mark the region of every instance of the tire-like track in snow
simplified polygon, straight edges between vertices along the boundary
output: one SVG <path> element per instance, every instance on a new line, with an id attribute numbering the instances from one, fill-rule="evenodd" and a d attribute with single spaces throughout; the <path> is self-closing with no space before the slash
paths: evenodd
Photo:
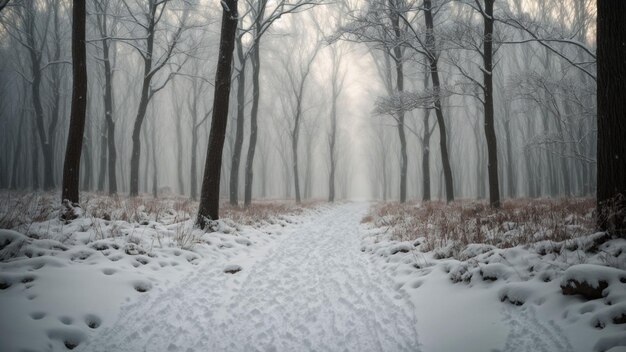
<path id="1" fill-rule="evenodd" d="M 125 307 L 118 320 L 111 328 L 104 330 L 79 349 L 87 351 L 356 351 L 419 351 L 414 309 L 405 297 L 393 289 L 393 281 L 360 251 L 359 223 L 368 208 L 367 204 L 346 204 L 338 206 L 290 227 L 269 250 L 264 251 L 240 272 L 233 275 L 223 273 L 223 268 L 207 264 L 182 281 L 181 285 L 160 292 L 153 290 L 144 300 Z"/>

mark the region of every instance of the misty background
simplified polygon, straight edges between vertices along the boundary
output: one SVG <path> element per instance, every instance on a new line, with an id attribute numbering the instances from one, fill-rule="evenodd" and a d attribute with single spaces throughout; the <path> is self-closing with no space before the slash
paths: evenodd
<path id="1" fill-rule="evenodd" d="M 258 46 L 259 74 L 258 138 L 253 165 L 252 199 L 295 198 L 292 134 L 296 115 L 301 116 L 297 149 L 299 190 L 303 199 L 328 199 L 333 115 L 336 119 L 336 199 L 399 199 L 402 157 L 397 118 L 380 108 L 397 90 L 394 49 L 400 49 L 405 92 L 431 93 L 430 70 L 415 38 L 426 36 L 421 2 L 401 2 L 407 20 L 399 25 L 403 33 L 395 39 L 386 36 L 387 1 L 264 1 L 264 18 L 268 24 L 257 47 L 254 43 L 259 33 L 254 26 L 260 0 L 240 2 L 240 25 L 234 63 L 230 110 L 222 169 L 221 196 L 227 199 L 236 136 L 238 107 L 243 106 L 244 126 L 237 195 L 243 201 L 246 158 L 250 143 L 250 116 L 253 103 L 253 56 Z M 129 193 L 133 128 L 140 109 L 150 23 L 150 9 L 155 9 L 151 73 L 145 118 L 140 128 L 139 192 L 157 194 L 174 193 L 197 198 L 206 154 L 220 29 L 221 7 L 218 1 L 182 0 L 95 0 L 87 3 L 88 108 L 81 166 L 81 189 L 110 192 L 110 137 L 106 111 L 106 61 L 111 75 L 114 164 L 117 193 Z M 499 185 L 502 198 L 592 195 L 596 187 L 595 60 L 585 48 L 595 53 L 595 2 L 584 0 L 545 1 L 503 0 L 495 2 L 494 59 L 493 78 Z M 51 190 L 60 186 L 71 96 L 71 2 L 59 0 L 14 0 L 0 14 L 0 188 Z M 434 29 L 442 88 L 441 93 L 455 198 L 488 198 L 487 149 L 483 128 L 483 105 L 480 91 L 482 18 L 470 1 L 433 1 Z M 446 199 L 437 123 L 430 100 L 422 106 L 405 110 L 408 199 L 421 199 L 425 192 L 424 175 L 428 173 L 432 199 Z M 238 95 L 241 74 L 245 75 L 244 95 Z M 40 100 L 41 114 L 37 114 L 36 99 Z M 536 36 L 551 40 L 536 41 Z"/>

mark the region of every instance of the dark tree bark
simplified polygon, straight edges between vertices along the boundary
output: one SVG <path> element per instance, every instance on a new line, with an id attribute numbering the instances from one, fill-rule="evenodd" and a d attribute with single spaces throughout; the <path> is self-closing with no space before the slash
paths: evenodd
<path id="1" fill-rule="evenodd" d="M 422 201 L 426 202 L 431 200 L 431 193 L 430 170 L 430 136 L 431 136 L 429 119 L 430 117 L 430 109 L 425 109 L 423 123 L 424 133 L 422 143 L 422 169 L 423 173 L 422 178 L 422 188 L 423 190 Z"/>
<path id="2" fill-rule="evenodd" d="M 116 161 L 117 157 L 115 141 L 115 123 L 113 117 L 113 111 L 114 107 L 113 98 L 113 72 L 110 59 L 110 44 L 108 39 L 104 39 L 102 43 L 105 82 L 104 93 L 104 103 L 106 127 L 108 150 L 108 191 L 111 196 L 117 194 Z M 101 27 L 101 35 L 108 36 L 106 15 L 104 13 L 98 17 Z"/>
<path id="3" fill-rule="evenodd" d="M 626 1 L 597 0 L 597 106 L 598 110 L 597 127 L 598 134 L 597 143 L 597 157 L 598 161 L 597 190 L 598 226 L 601 229 L 626 238 L 626 142 L 626 126 L 625 122 L 626 104 L 626 44 Z"/>
<path id="4" fill-rule="evenodd" d="M 92 136 L 91 129 L 89 121 L 86 121 L 86 125 L 84 130 L 83 143 L 81 155 L 82 159 L 81 164 L 84 165 L 82 173 L 82 180 L 81 189 L 87 191 L 91 189 L 91 185 L 93 170 L 92 151 L 90 146 L 92 145 Z"/>
<path id="5" fill-rule="evenodd" d="M 132 149 L 130 167 L 130 196 L 137 196 L 139 192 L 139 167 L 141 151 L 141 129 L 147 109 L 149 101 L 151 80 L 153 76 L 151 73 L 152 67 L 152 56 L 154 44 L 155 26 L 155 18 L 157 9 L 157 5 L 150 1 L 149 10 L 149 20 L 147 30 L 147 37 L 146 42 L 147 46 L 146 53 L 144 57 L 144 76 L 143 80 L 140 100 L 133 128 L 132 139 Z"/>
<path id="6" fill-rule="evenodd" d="M 36 135 L 36 128 L 35 123 L 33 120 L 32 133 L 32 157 L 31 164 L 32 182 L 32 186 L 33 190 L 39 190 L 41 186 L 40 183 L 40 174 L 39 169 L 40 165 L 39 156 L 40 158 L 39 152 L 39 148 L 37 147 L 37 143 L 38 139 Z"/>
<path id="7" fill-rule="evenodd" d="M 434 104 L 439 133 L 441 158 L 443 169 L 443 175 L 446 193 L 446 199 L 449 203 L 454 200 L 454 196 L 453 181 L 448 150 L 446 127 L 440 97 L 437 96 Z M 434 22 L 433 17 L 431 0 L 424 0 L 424 14 L 427 31 L 426 38 L 426 44 L 428 48 L 428 56 L 430 67 L 431 80 L 433 84 L 433 88 L 437 93 L 441 87 L 438 68 L 438 57 L 435 52 Z"/>
<path id="8" fill-rule="evenodd" d="M 87 96 L 87 78 L 85 32 L 86 10 L 85 0 L 74 0 L 72 14 L 72 60 L 73 64 L 72 69 L 73 83 L 70 124 L 63 171 L 63 183 L 61 200 L 67 200 L 76 205 L 79 201 L 79 184 L 80 162 L 86 116 Z"/>
<path id="9" fill-rule="evenodd" d="M 484 22 L 483 54 L 484 64 L 483 76 L 484 84 L 484 127 L 487 145 L 488 163 L 489 195 L 489 202 L 491 207 L 496 208 L 500 208 L 500 197 L 498 173 L 497 146 L 497 141 L 495 132 L 494 111 L 493 82 L 493 37 L 494 25 L 493 12 L 494 0 L 484 0 L 484 14 L 483 18 Z"/>
<path id="10" fill-rule="evenodd" d="M 238 22 L 237 0 L 222 0 L 223 10 L 219 54 L 215 82 L 215 88 L 213 104 L 213 115 L 201 192 L 201 196 L 197 220 L 197 225 L 202 228 L 207 227 L 206 219 L 215 220 L 219 218 L 219 201 L 220 177 L 222 162 L 222 154 L 228 117 L 229 99 L 231 84 L 231 76 L 233 53 L 235 42 L 235 34 Z"/>
<path id="11" fill-rule="evenodd" d="M 107 157 L 107 145 L 106 124 L 106 120 L 105 120 L 102 127 L 99 132 L 100 138 L 100 147 L 99 168 L 97 184 L 97 188 L 98 192 L 103 192 L 105 188 L 106 177 Z"/>
<path id="12" fill-rule="evenodd" d="M 158 198 L 158 177 L 157 160 L 157 156 L 156 143 L 157 145 L 156 131 L 157 127 L 155 122 L 152 127 L 151 135 L 152 163 L 152 194 L 154 199 Z"/>
<path id="13" fill-rule="evenodd" d="M 238 36 L 236 41 L 237 45 L 237 53 L 240 65 L 237 82 L 238 86 L 237 91 L 237 113 L 235 139 L 231 164 L 230 181 L 229 188 L 230 204 L 237 206 L 238 204 L 239 188 L 239 173 L 242 149 L 244 137 L 245 88 L 245 79 L 246 57 L 244 56 L 241 36 Z"/>
<path id="14" fill-rule="evenodd" d="M 516 198 L 516 176 L 513 171 L 513 165 L 514 165 L 512 149 L 512 138 L 510 128 L 511 121 L 509 116 L 504 123 L 504 129 L 506 141 L 507 168 L 508 190 L 508 198 Z"/>

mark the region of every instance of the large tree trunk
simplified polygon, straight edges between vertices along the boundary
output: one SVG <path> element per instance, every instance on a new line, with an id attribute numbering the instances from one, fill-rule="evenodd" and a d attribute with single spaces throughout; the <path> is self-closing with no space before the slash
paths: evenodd
<path id="1" fill-rule="evenodd" d="M 497 146 L 497 141 L 495 132 L 494 111 L 493 80 L 493 35 L 494 25 L 493 12 L 494 0 L 485 0 L 485 9 L 484 7 L 485 16 L 483 16 L 484 24 L 483 53 L 484 65 L 483 75 L 484 85 L 484 127 L 487 145 L 488 163 L 489 195 L 489 202 L 491 207 L 496 208 L 500 208 L 500 197 L 498 173 Z"/>
<path id="2" fill-rule="evenodd" d="M 81 189 L 86 191 L 91 189 L 91 183 L 93 171 L 92 152 L 91 147 L 92 136 L 90 124 L 87 121 L 84 132 L 82 152 L 83 164 L 84 165 L 83 170 L 82 182 Z"/>
<path id="3" fill-rule="evenodd" d="M 440 148 L 443 170 L 444 181 L 446 193 L 446 199 L 449 203 L 454 200 L 454 194 L 452 174 L 448 151 L 446 127 L 439 95 L 437 96 L 434 104 L 439 132 Z M 424 0 L 424 5 L 425 21 L 427 29 L 427 46 L 429 50 L 428 58 L 430 63 L 431 77 L 434 91 L 439 93 L 440 87 L 440 81 L 438 69 L 438 59 L 436 54 L 431 50 L 435 48 L 434 25 L 432 10 L 432 4 L 431 0 Z"/>
<path id="4" fill-rule="evenodd" d="M 237 95 L 237 113 L 235 138 L 231 165 L 229 191 L 230 201 L 230 205 L 238 205 L 239 181 L 239 173 L 242 149 L 244 137 L 244 123 L 245 101 L 245 76 L 246 60 L 243 53 L 241 37 L 237 37 L 237 52 L 240 64 L 239 74 L 237 82 L 238 86 Z"/>
<path id="5" fill-rule="evenodd" d="M 598 223 L 599 228 L 626 238 L 626 142 L 626 125 L 624 121 L 626 110 L 626 45 L 626 1 L 597 0 L 597 70 L 598 74 L 597 89 L 598 124 L 597 153 L 598 164 L 597 189 Z"/>
<path id="6" fill-rule="evenodd" d="M 87 86 L 86 52 L 85 35 L 86 9 L 85 0 L 74 0 L 72 14 L 72 60 L 73 64 L 72 69 L 73 83 L 70 124 L 63 171 L 63 183 L 61 200 L 67 200 L 72 203 L 77 204 L 79 201 L 79 186 L 80 160 L 86 116 Z"/>
<path id="7" fill-rule="evenodd" d="M 223 9 L 221 33 L 218 61 L 215 83 L 215 89 L 213 103 L 213 115 L 201 193 L 201 197 L 197 219 L 197 225 L 203 228 L 207 226 L 206 219 L 211 219 L 215 220 L 219 218 L 219 204 L 220 174 L 222 166 L 222 155 L 228 116 L 232 63 L 235 40 L 235 34 L 238 22 L 237 5 L 237 0 L 223 0 Z"/>

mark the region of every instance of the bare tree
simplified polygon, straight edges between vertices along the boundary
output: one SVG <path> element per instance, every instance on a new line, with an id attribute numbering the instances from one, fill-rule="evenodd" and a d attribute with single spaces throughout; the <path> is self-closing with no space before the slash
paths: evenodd
<path id="1" fill-rule="evenodd" d="M 61 201 L 67 200 L 73 204 L 79 203 L 79 181 L 81 152 L 83 144 L 83 137 L 86 117 L 87 97 L 87 75 L 85 34 L 86 18 L 86 7 L 85 0 L 77 0 L 73 1 L 72 20 L 72 66 L 73 80 L 72 101 L 69 133 L 67 143 L 63 173 L 63 183 Z"/>
<path id="2" fill-rule="evenodd" d="M 249 52 L 251 58 L 252 70 L 253 97 L 250 115 L 250 137 L 246 159 L 244 203 L 247 207 L 251 204 L 253 179 L 253 166 L 258 135 L 258 112 L 260 96 L 260 87 L 259 78 L 261 67 L 261 58 L 260 54 L 261 42 L 262 37 L 276 20 L 287 14 L 295 13 L 311 7 L 318 3 L 314 0 L 298 0 L 291 4 L 285 0 L 281 0 L 272 8 L 268 8 L 269 0 L 257 0 L 254 4 L 250 6 L 250 14 L 252 17 L 251 29 L 247 30 L 252 33 L 252 45 Z M 238 170 L 231 170 L 233 172 L 238 173 Z"/>
<path id="3" fill-rule="evenodd" d="M 302 52 L 307 49 L 301 48 L 294 56 L 298 61 L 295 68 L 293 62 L 283 62 L 288 79 L 289 85 L 289 91 L 294 97 L 288 101 L 291 108 L 290 114 L 292 121 L 290 134 L 292 157 L 292 166 L 294 181 L 296 204 L 301 203 L 301 195 L 299 171 L 298 154 L 300 131 L 303 115 L 303 103 L 307 79 L 311 71 L 312 65 L 321 47 L 319 43 L 316 43 L 314 48 L 308 53 Z"/>
<path id="4" fill-rule="evenodd" d="M 330 120 L 330 129 L 328 135 L 329 157 L 329 178 L 328 185 L 329 189 L 328 202 L 334 202 L 336 196 L 336 192 L 335 188 L 336 184 L 335 178 L 337 165 L 337 150 L 336 146 L 337 142 L 337 130 L 338 116 L 337 109 L 338 101 L 344 87 L 345 73 L 341 74 L 342 51 L 334 45 L 330 46 L 332 65 L 331 70 L 331 97 Z"/>
<path id="5" fill-rule="evenodd" d="M 60 113 L 59 109 L 61 73 L 57 66 L 71 62 L 60 59 L 61 45 L 59 10 L 58 6 L 52 6 L 53 11 L 45 11 L 45 17 L 39 17 L 39 3 L 30 0 L 18 2 L 11 7 L 12 11 L 0 22 L 5 29 L 7 34 L 17 41 L 27 51 L 29 60 L 30 74 L 20 73 L 23 78 L 30 84 L 32 101 L 37 134 L 44 160 L 44 181 L 43 186 L 44 190 L 52 190 L 55 186 L 55 151 L 57 131 Z M 44 101 L 41 94 L 42 81 L 46 78 L 44 74 L 46 70 L 51 70 L 51 79 L 53 100 L 49 115 L 44 114 Z M 54 38 L 52 52 L 47 53 L 48 28 L 52 23 Z"/>
<path id="6" fill-rule="evenodd" d="M 233 52 L 235 44 L 235 37 L 238 21 L 237 0 L 223 0 L 222 5 L 223 9 L 221 34 L 213 103 L 213 116 L 201 192 L 201 197 L 196 224 L 203 229 L 208 225 L 207 219 L 215 220 L 219 218 L 219 200 L 220 178 L 222 159 L 222 154 L 228 117 Z"/>
<path id="7" fill-rule="evenodd" d="M 111 53 L 112 42 L 111 38 L 115 33 L 115 23 L 109 27 L 109 21 L 110 17 L 107 12 L 111 2 L 103 0 L 95 0 L 96 12 L 96 21 L 98 33 L 102 38 L 101 46 L 104 80 L 105 78 L 103 99 L 106 130 L 107 153 L 108 189 L 109 194 L 114 195 L 117 193 L 117 186 L 116 169 L 117 157 L 115 139 L 114 99 L 113 96 L 113 64 L 115 57 L 115 50 Z M 103 169 L 101 172 L 104 175 Z"/>
<path id="8" fill-rule="evenodd" d="M 155 56 L 155 38 L 158 33 L 157 27 L 162 20 L 168 3 L 172 0 L 149 0 L 143 14 L 145 21 L 139 20 L 125 0 L 123 0 L 129 14 L 145 32 L 145 39 L 132 39 L 124 42 L 132 45 L 143 59 L 143 76 L 141 94 L 132 134 L 132 151 L 130 165 L 130 196 L 137 196 L 139 191 L 139 165 L 141 150 L 141 128 L 146 115 L 148 104 L 155 94 L 164 88 L 173 76 L 171 72 L 157 85 L 152 84 L 154 78 L 170 61 L 175 54 L 175 49 L 181 39 L 181 35 L 185 27 L 187 11 L 184 12 L 178 27 L 172 35 L 163 52 L 159 56 Z M 145 46 L 141 47 L 134 42 L 144 42 Z M 179 63 L 178 70 L 183 66 Z"/>
<path id="9" fill-rule="evenodd" d="M 242 150 L 244 138 L 244 123 L 246 87 L 246 65 L 248 58 L 244 53 L 242 38 L 245 33 L 244 31 L 240 31 L 236 38 L 236 48 L 239 67 L 237 69 L 237 105 L 236 132 L 231 163 L 231 167 L 229 189 L 229 200 L 231 205 L 238 205 L 239 187 L 239 174 Z"/>

